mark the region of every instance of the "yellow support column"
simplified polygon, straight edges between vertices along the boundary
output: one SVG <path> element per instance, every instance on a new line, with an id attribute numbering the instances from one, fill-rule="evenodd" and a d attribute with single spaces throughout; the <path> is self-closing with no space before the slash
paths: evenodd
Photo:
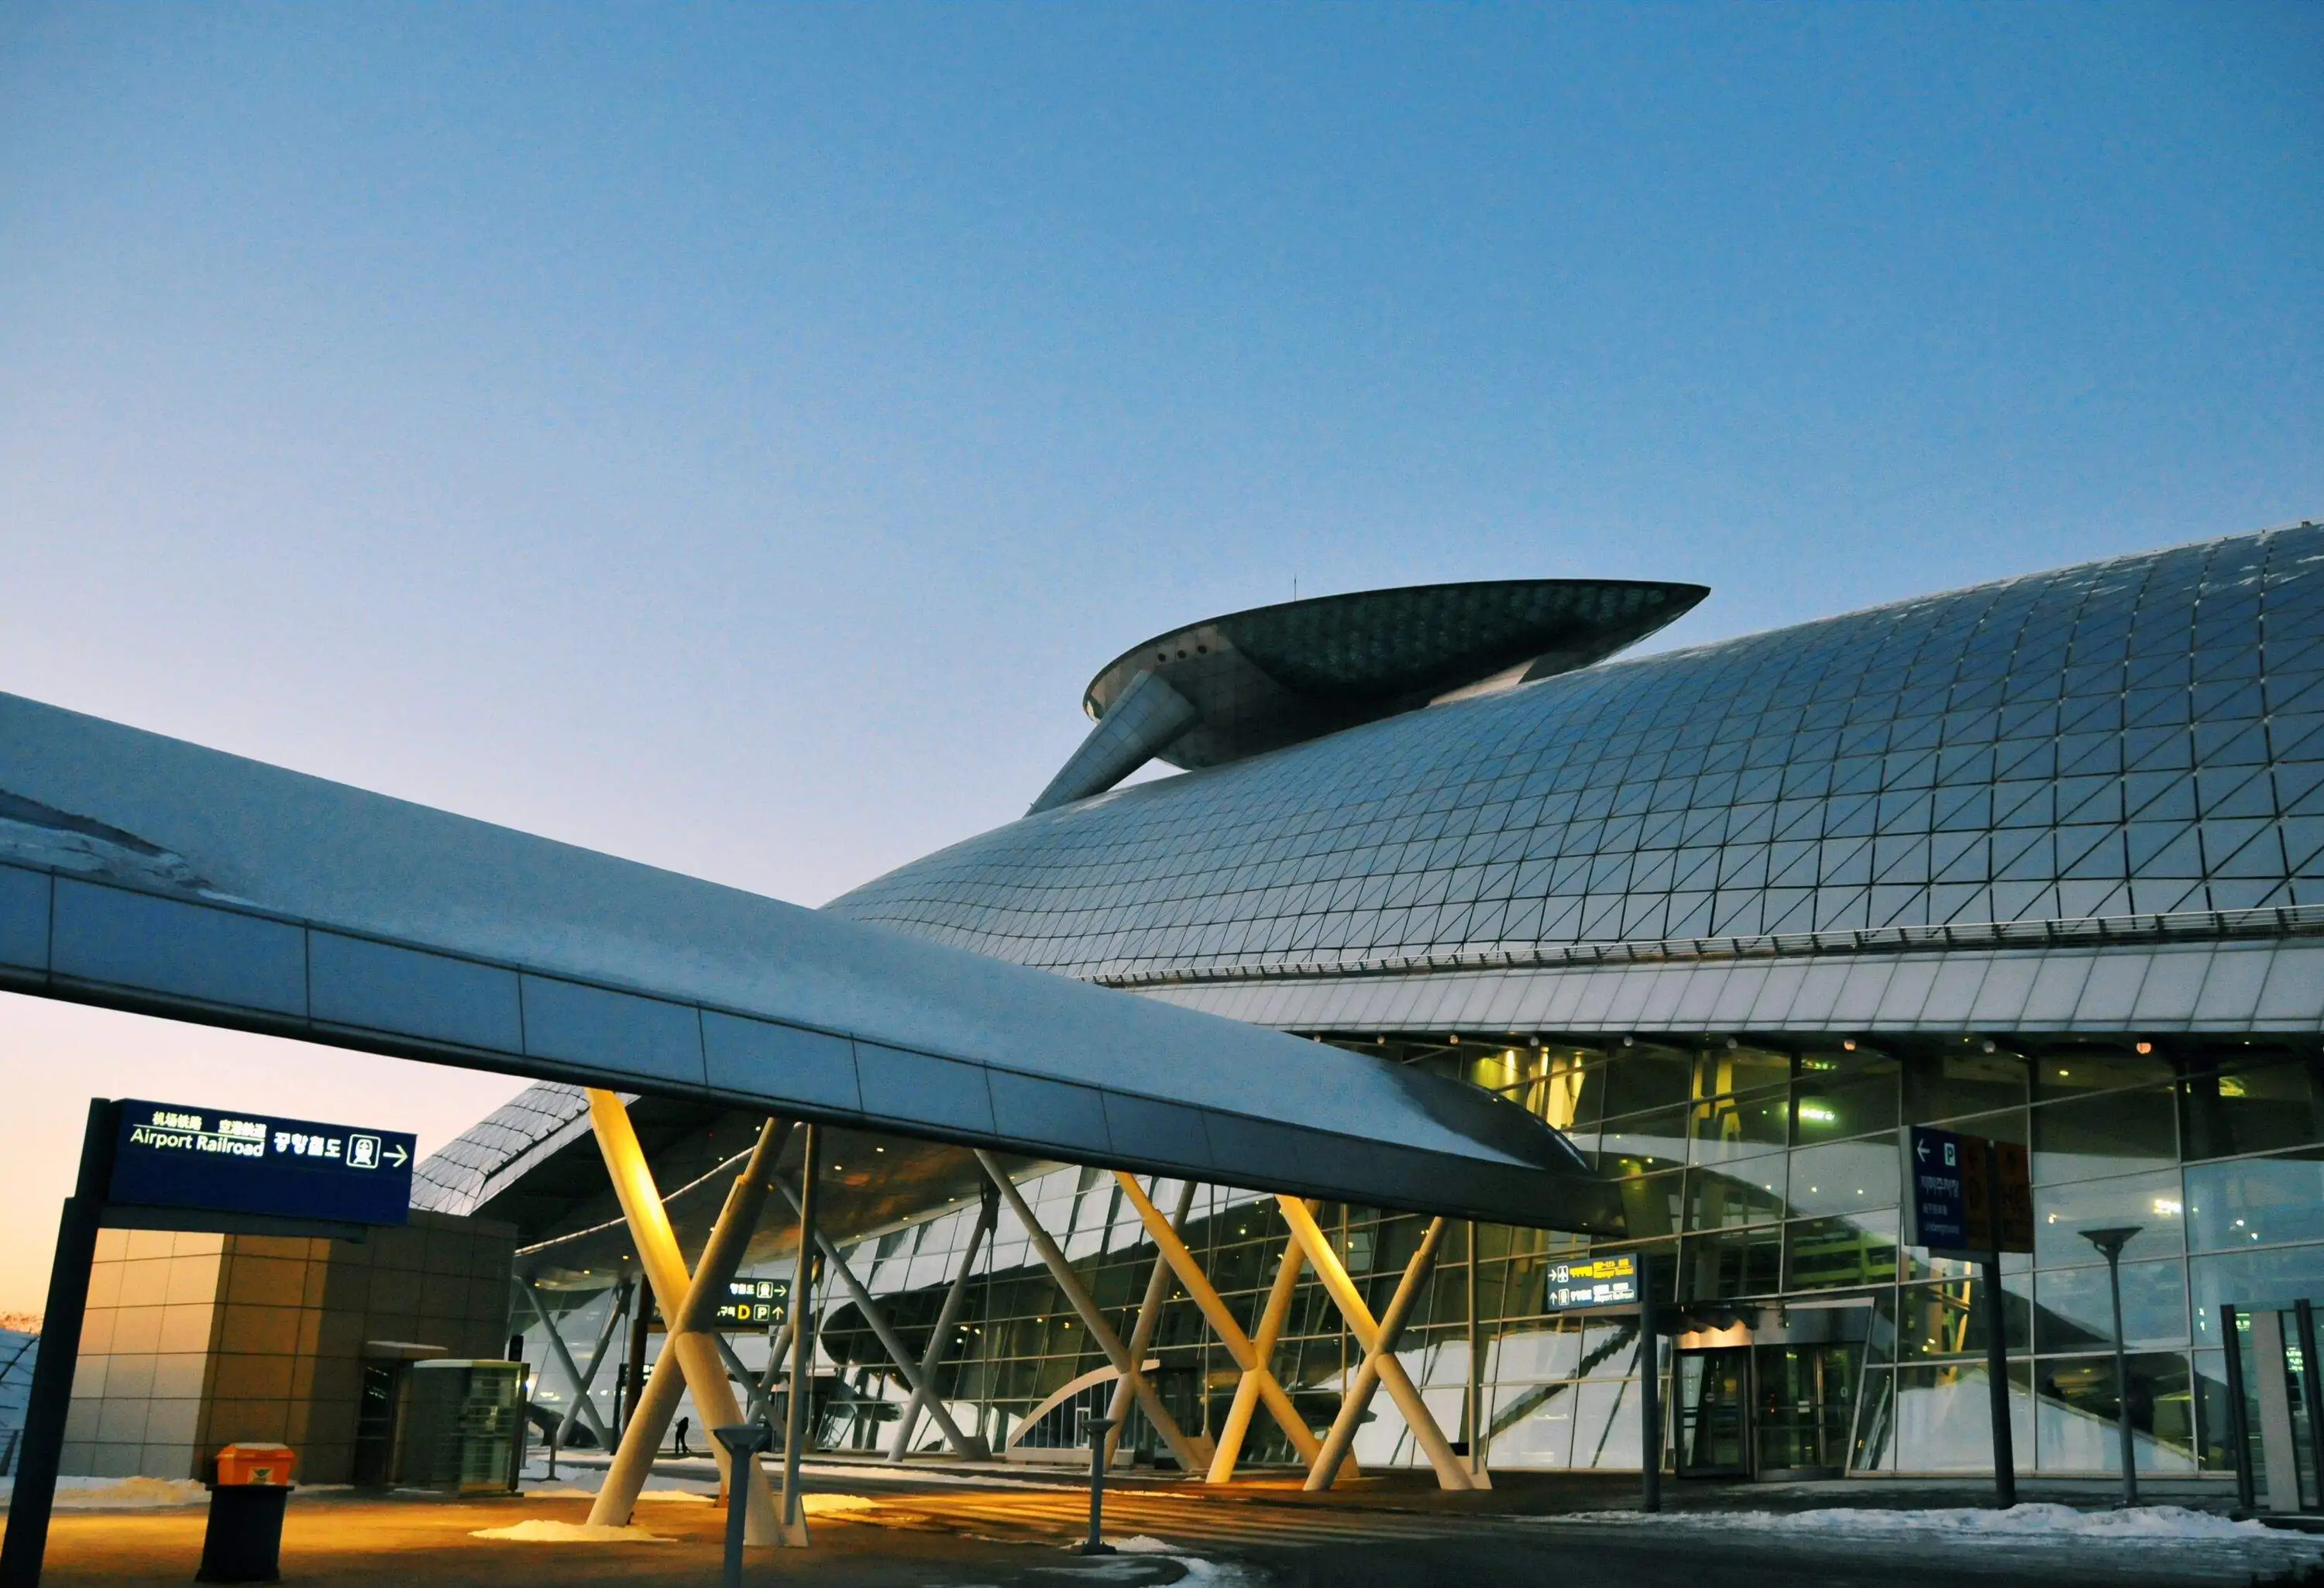
<path id="1" fill-rule="evenodd" d="M 1265 1402 L 1304 1462 L 1314 1462 L 1321 1445 L 1281 1387 L 1261 1362 L 1256 1349 L 1183 1242 L 1130 1175 L 1117 1170 L 1117 1180 L 1148 1232 L 1243 1374 L 1250 1376 L 1257 1395 Z M 1214 1454 L 1210 1472 L 1218 1471 Z"/>
<path id="2" fill-rule="evenodd" d="M 649 1282 L 670 1331 L 666 1334 L 665 1353 L 675 1356 L 698 1411 L 710 1426 L 734 1425 L 742 1420 L 722 1361 L 707 1335 L 679 1330 L 692 1280 L 645 1157 L 621 1098 L 613 1092 L 592 1088 L 587 1093 L 593 1128 Z M 747 1509 L 746 1544 L 774 1545 L 779 1535 L 770 1487 L 756 1461 L 745 1462 L 742 1490 Z M 723 1482 L 731 1494 L 735 1487 L 728 1454 L 721 1446 L 715 1452 Z"/>
<path id="3" fill-rule="evenodd" d="M 1378 1323 L 1305 1202 L 1288 1196 L 1278 1196 L 1278 1204 L 1296 1237 L 1365 1353 L 1374 1353 L 1380 1334 Z M 1399 1361 L 1391 1354 L 1380 1357 L 1379 1374 L 1444 1490 L 1459 1491 L 1489 1487 L 1489 1479 L 1481 1474 L 1471 1476 L 1454 1451 Z"/>

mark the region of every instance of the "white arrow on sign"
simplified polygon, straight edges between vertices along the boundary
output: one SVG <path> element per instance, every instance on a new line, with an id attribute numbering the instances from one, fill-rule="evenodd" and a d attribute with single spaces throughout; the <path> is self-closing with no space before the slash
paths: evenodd
<path id="1" fill-rule="evenodd" d="M 1916 1139 L 1914 1145 L 1915 1155 L 1919 1161 L 1925 1163 L 1928 1156 L 1928 1146 L 1925 1139 Z"/>
<path id="2" fill-rule="evenodd" d="M 409 1160 L 410 1154 L 398 1144 L 392 1150 L 388 1156 L 391 1162 L 400 1168 Z"/>

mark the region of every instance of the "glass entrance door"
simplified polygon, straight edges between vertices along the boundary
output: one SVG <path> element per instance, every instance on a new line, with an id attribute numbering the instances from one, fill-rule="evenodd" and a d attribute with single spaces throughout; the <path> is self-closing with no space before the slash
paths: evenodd
<path id="1" fill-rule="evenodd" d="M 1750 1436 L 1752 1351 L 1749 1346 L 1680 1352 L 1675 1354 L 1676 1471 L 1681 1477 L 1748 1476 L 1752 1454 Z"/>
<path id="2" fill-rule="evenodd" d="M 1850 1343 L 1799 1345 L 1764 1345 L 1754 1350 L 1756 1465 L 1761 1477 L 1837 1477 L 1844 1471 L 1860 1374 L 1861 1347 Z"/>

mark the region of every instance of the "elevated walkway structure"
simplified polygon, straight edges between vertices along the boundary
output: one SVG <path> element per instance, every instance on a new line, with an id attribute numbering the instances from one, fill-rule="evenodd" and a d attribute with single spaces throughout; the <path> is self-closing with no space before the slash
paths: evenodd
<path id="1" fill-rule="evenodd" d="M 1519 1107 L 1469 1085 L 1285 1035 L 1102 989 L 38 704 L 0 695 L 0 989 L 582 1085 L 589 1101 L 560 1145 L 587 1131 L 611 1179 L 621 1217 L 577 1233 L 568 1264 L 607 1244 L 655 1293 L 670 1343 L 624 1429 L 596 1519 L 622 1522 L 683 1387 L 713 1422 L 739 1421 L 734 1366 L 707 1319 L 773 1202 L 797 1211 L 789 1382 L 804 1384 L 817 1249 L 959 1455 L 982 1454 L 926 1390 L 937 1363 L 908 1356 L 817 1220 L 820 1131 L 897 1141 L 896 1185 L 872 1186 L 840 1221 L 862 1229 L 991 1192 L 1011 1207 L 1131 1396 L 1188 1472 L 1231 1474 L 1241 1430 L 1263 1404 L 1326 1482 L 1342 1470 L 1345 1436 L 1319 1445 L 1271 1375 L 1269 1324 L 1244 1335 L 1131 1176 L 1220 1183 L 1276 1193 L 1296 1228 L 1312 1196 L 1464 1218 L 1611 1234 L 1622 1229 L 1619 1202 L 1559 1134 Z M 1140 1374 L 1143 1342 L 1119 1338 L 1015 1187 L 1017 1172 L 1056 1161 L 1111 1168 L 1139 1203 L 1172 1273 L 1204 1306 L 1243 1375 L 1231 1439 L 1214 1450 L 1188 1440 Z M 690 1266 L 625 1104 L 642 1096 L 743 1111 L 759 1122 L 740 1174 L 728 1155 L 683 1189 L 711 1221 Z M 1366 1375 L 1398 1399 L 1447 1487 L 1475 1487 L 1395 1361 L 1399 1309 L 1375 1320 L 1309 1221 L 1282 1268 L 1315 1267 L 1364 1344 Z M 754 1465 L 746 1484 L 752 1541 L 805 1542 L 791 1481 L 778 1519 Z M 589 1380 L 558 1339 L 555 1354 L 579 1402 Z M 790 1396 L 786 1461 L 797 1462 L 803 1395 Z M 748 1399 L 768 1405 L 780 1356 Z M 793 1174 L 780 1168 L 791 1135 L 801 1142 Z M 1434 1234 L 1405 1287 L 1425 1276 Z M 1167 1287 L 1158 1264 L 1146 1314 Z"/>
<path id="2" fill-rule="evenodd" d="M 1517 1107 L 1466 1086 L 1256 1028 L 1185 1011 L 9 696 L 0 696 L 0 988 L 515 1075 L 715 1101 L 994 1150 L 1511 1223 L 1611 1233 L 1621 1227 L 1618 1199 L 1557 1134 Z"/>

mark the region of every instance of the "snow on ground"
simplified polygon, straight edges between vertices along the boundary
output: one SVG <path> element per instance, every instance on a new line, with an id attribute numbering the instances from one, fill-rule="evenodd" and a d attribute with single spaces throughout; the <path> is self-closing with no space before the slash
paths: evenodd
<path id="1" fill-rule="evenodd" d="M 1716 1530 L 1779 1531 L 1793 1536 L 1812 1533 L 1849 1536 L 1933 1533 L 1958 1539 L 2020 1542 L 2043 1540 L 2248 1540 L 2278 1536 L 2258 1520 L 2239 1521 L 2170 1504 L 2087 1512 L 2057 1503 L 2024 1503 L 2008 1510 L 1979 1509 L 1904 1510 L 1837 1508 L 1784 1513 L 1761 1510 L 1729 1512 L 1588 1512 L 1526 1519 L 1539 1522 L 1649 1525 Z"/>
<path id="2" fill-rule="evenodd" d="M 1179 1583 L 1222 1588 L 1243 1588 L 1253 1580 L 1240 1568 L 1191 1554 L 1185 1548 L 1149 1536 L 1137 1535 L 1108 1541 L 1120 1556 L 1164 1556 L 1176 1560 L 1185 1571 Z"/>
<path id="3" fill-rule="evenodd" d="M 200 1482 L 145 1477 L 106 1478 L 75 1476 L 59 1476 L 53 1507 L 60 1510 L 97 1510 L 159 1509 L 207 1503 L 208 1491 Z M 0 1503 L 13 1496 L 14 1478 L 0 1479 Z"/>

